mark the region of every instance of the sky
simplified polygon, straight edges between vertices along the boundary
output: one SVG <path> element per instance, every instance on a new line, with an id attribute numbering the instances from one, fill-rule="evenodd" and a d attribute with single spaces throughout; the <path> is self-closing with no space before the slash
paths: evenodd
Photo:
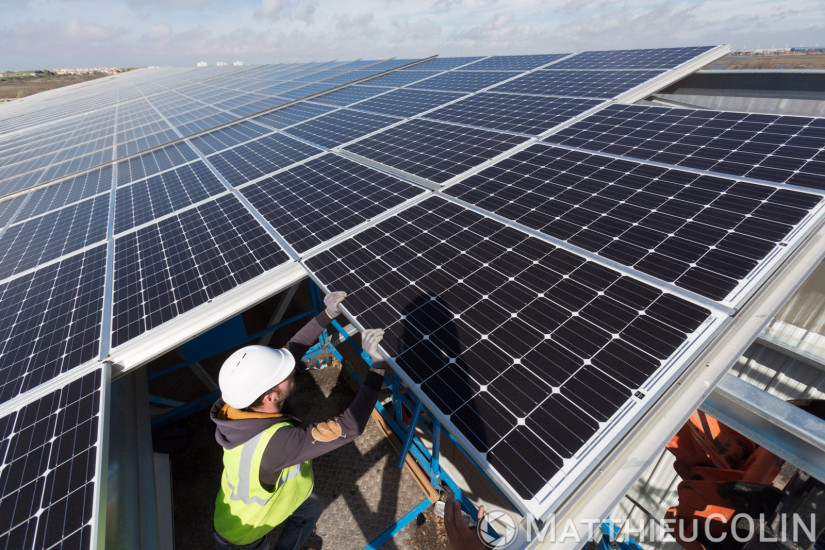
<path id="1" fill-rule="evenodd" d="M 421 58 L 436 54 L 443 56 L 563 53 L 597 49 L 619 49 L 729 44 L 735 48 L 802 46 L 825 46 L 825 0 L 719 0 L 714 2 L 693 0 L 414 0 L 65 0 L 0 0 L 0 70 L 46 69 L 72 67 L 194 66 L 199 60 L 209 63 L 242 61 L 247 64 L 358 59 Z"/>

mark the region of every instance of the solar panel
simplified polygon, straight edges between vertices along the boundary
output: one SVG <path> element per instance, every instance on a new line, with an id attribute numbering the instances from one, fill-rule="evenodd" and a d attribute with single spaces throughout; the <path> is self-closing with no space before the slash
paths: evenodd
<path id="1" fill-rule="evenodd" d="M 409 71 L 404 70 L 379 77 L 369 80 L 363 84 L 376 87 L 400 87 L 439 74 L 439 71 Z"/>
<path id="2" fill-rule="evenodd" d="M 21 204 L 24 202 L 26 197 L 17 197 L 17 198 L 5 201 L 0 203 L 0 232 L 2 232 L 3 227 L 12 219 L 20 208 Z"/>
<path id="3" fill-rule="evenodd" d="M 246 121 L 191 139 L 190 142 L 199 150 L 206 155 L 229 148 L 233 146 L 261 136 L 271 132 L 260 125 L 250 121 Z M 190 149 L 190 154 L 196 156 Z"/>
<path id="4" fill-rule="evenodd" d="M 319 97 L 316 101 L 330 105 L 343 106 L 349 105 L 355 102 L 383 93 L 385 90 L 380 88 L 365 86 L 355 86 Z"/>
<path id="5" fill-rule="evenodd" d="M 523 142 L 526 138 L 512 135 L 430 121 L 414 119 L 346 146 L 344 150 L 382 164 L 440 184 Z"/>
<path id="6" fill-rule="evenodd" d="M 281 129 L 331 111 L 334 107 L 312 103 L 300 103 L 277 111 L 256 117 L 252 119 L 277 129 Z"/>
<path id="7" fill-rule="evenodd" d="M 425 114 L 426 118 L 527 134 L 538 135 L 561 123 L 565 122 L 603 103 L 598 100 L 558 98 L 482 92 L 471 96 L 432 112 Z"/>
<path id="8" fill-rule="evenodd" d="M 290 127 L 284 131 L 291 135 L 330 149 L 395 123 L 401 120 L 397 118 L 345 109 L 341 109 L 305 122 Z"/>
<path id="9" fill-rule="evenodd" d="M 0 402 L 5 402 L 97 357 L 99 349 L 106 253 L 106 245 L 101 245 L 14 279 L 0 283 Z"/>
<path id="10" fill-rule="evenodd" d="M 223 152 L 211 155 L 207 158 L 232 185 L 238 185 L 254 179 L 308 158 L 322 151 L 310 145 L 281 134 L 273 134 L 258 139 L 253 142 L 241 145 Z"/>
<path id="11" fill-rule="evenodd" d="M 516 76 L 519 73 L 511 72 L 481 71 L 454 71 L 441 74 L 432 78 L 409 85 L 408 88 L 418 89 L 439 90 L 455 92 L 474 92 L 493 85 L 502 81 Z"/>
<path id="12" fill-rule="evenodd" d="M 774 115 L 622 105 L 613 105 L 546 139 L 552 142 L 641 159 L 733 175 L 818 189 L 825 189 L 825 119 Z"/>
<path id="13" fill-rule="evenodd" d="M 300 253 L 304 252 L 347 231 L 424 192 L 424 189 L 355 162 L 332 154 L 327 154 L 245 187 L 240 190 L 272 226 Z"/>
<path id="14" fill-rule="evenodd" d="M 661 68 L 668 69 L 673 68 L 715 48 L 717 46 L 708 46 L 704 47 L 693 47 L 649 49 L 602 51 L 591 51 L 580 53 L 556 64 L 552 68 L 567 69 L 646 69 Z"/>
<path id="15" fill-rule="evenodd" d="M 769 254 L 783 247 L 785 239 L 821 200 L 820 196 L 653 166 L 537 144 L 447 189 L 447 193 L 561 240 L 715 300 L 723 300 L 746 280 Z"/>
<path id="16" fill-rule="evenodd" d="M 164 148 L 118 164 L 118 186 L 144 178 L 198 158 L 197 154 L 187 145 L 184 143 Z"/>
<path id="17" fill-rule="evenodd" d="M 570 54 L 551 54 L 549 55 L 529 55 L 499 56 L 489 57 L 464 66 L 456 69 L 460 71 L 471 70 L 492 70 L 515 71 L 522 71 L 534 69 L 556 61 L 565 57 Z"/>
<path id="18" fill-rule="evenodd" d="M 228 190 L 204 163 L 199 161 L 149 178 L 118 189 L 116 195 L 114 229 L 115 233 L 120 233 Z"/>
<path id="19" fill-rule="evenodd" d="M 714 314 L 709 310 L 610 269 L 438 197 L 432 197 L 304 261 L 326 289 L 347 289 L 347 310 L 362 327 L 386 327 L 382 348 L 391 356 L 408 382 L 446 421 L 452 433 L 465 440 L 479 463 L 488 465 L 520 498 L 541 500 L 548 485 L 554 487 L 588 460 L 594 440 L 619 427 L 621 416 L 637 408 L 683 367 L 689 339 L 702 341 Z"/>
<path id="20" fill-rule="evenodd" d="M 14 220 L 18 222 L 32 217 L 90 197 L 101 193 L 110 191 L 112 186 L 112 167 L 108 167 L 88 173 L 42 189 L 31 192 L 28 199 Z"/>
<path id="21" fill-rule="evenodd" d="M 114 285 L 112 344 L 117 346 L 158 326 L 289 260 L 288 256 L 234 196 L 224 196 L 131 233 L 124 234 L 115 240 Z"/>
<path id="22" fill-rule="evenodd" d="M 434 71 L 441 71 L 453 69 L 481 59 L 483 57 L 446 57 L 444 58 L 437 58 L 426 61 L 407 68 L 401 69 L 403 71 L 417 71 L 421 70 Z"/>
<path id="23" fill-rule="evenodd" d="M 360 110 L 401 117 L 410 117 L 457 99 L 464 95 L 460 93 L 438 92 L 407 89 L 399 89 L 360 103 L 353 107 Z"/>
<path id="24" fill-rule="evenodd" d="M 539 70 L 495 87 L 492 91 L 543 95 L 594 98 L 611 98 L 619 95 L 663 73 L 665 71 L 633 70 L 606 70 L 602 71 L 588 70 Z"/>
<path id="25" fill-rule="evenodd" d="M 101 367 L 28 404 L 0 419 L 0 469 L 3 473 L 3 482 L 0 486 L 0 545 L 4 548 L 91 548 L 96 537 L 96 495 L 101 489 L 96 473 L 100 466 L 101 455 L 99 435 L 103 422 L 101 406 L 105 389 Z"/>
<path id="26" fill-rule="evenodd" d="M 109 206 L 109 195 L 99 195 L 98 196 L 29 220 L 8 226 L 0 237 L 0 280 L 75 251 L 105 239 L 106 234 Z"/>

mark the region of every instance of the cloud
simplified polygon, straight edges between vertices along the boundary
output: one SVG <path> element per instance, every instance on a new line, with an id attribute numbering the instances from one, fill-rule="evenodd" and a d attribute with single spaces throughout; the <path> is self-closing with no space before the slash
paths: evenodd
<path id="1" fill-rule="evenodd" d="M 403 43 L 409 41 L 424 41 L 433 39 L 442 34 L 442 28 L 432 18 L 423 18 L 411 20 L 405 18 L 401 20 L 394 20 L 392 24 L 395 30 L 393 34 L 393 43 Z"/>
<path id="2" fill-rule="evenodd" d="M 68 21 L 60 34 L 61 37 L 70 41 L 90 41 L 95 42 L 111 40 L 117 36 L 126 29 L 109 28 L 99 25 L 82 21 L 75 17 Z"/>
<path id="3" fill-rule="evenodd" d="M 373 13 L 364 13 L 354 17 L 351 17 L 347 14 L 339 17 L 335 26 L 341 33 L 338 39 L 349 39 L 372 38 L 377 37 L 383 34 L 383 30 L 377 26 L 373 25 L 375 19 Z"/>
<path id="4" fill-rule="evenodd" d="M 317 0 L 262 0 L 261 8 L 255 12 L 255 16 L 259 18 L 274 20 L 297 20 L 302 21 L 308 24 L 313 22 L 313 17 L 318 6 Z"/>
<path id="5" fill-rule="evenodd" d="M 160 40 L 168 38 L 172 35 L 172 28 L 168 25 L 162 23 L 151 26 L 145 36 L 151 40 Z"/>

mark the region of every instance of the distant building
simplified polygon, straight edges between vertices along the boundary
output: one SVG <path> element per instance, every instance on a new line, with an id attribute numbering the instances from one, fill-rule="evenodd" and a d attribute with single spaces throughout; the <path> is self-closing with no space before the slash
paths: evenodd
<path id="1" fill-rule="evenodd" d="M 244 66 L 244 62 L 242 61 L 235 61 L 234 63 L 233 61 L 233 66 Z"/>
<path id="2" fill-rule="evenodd" d="M 224 67 L 227 66 L 227 63 L 222 61 L 218 61 L 216 64 L 216 66 L 220 66 Z"/>
<path id="3" fill-rule="evenodd" d="M 203 61 L 199 61 L 196 66 L 199 67 L 208 67 L 208 63 L 207 63 Z"/>

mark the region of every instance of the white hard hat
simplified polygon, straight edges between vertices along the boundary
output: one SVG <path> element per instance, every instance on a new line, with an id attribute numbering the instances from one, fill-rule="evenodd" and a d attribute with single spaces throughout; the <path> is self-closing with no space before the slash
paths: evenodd
<path id="1" fill-rule="evenodd" d="M 249 406 L 260 396 L 286 379 L 292 371 L 295 365 L 295 361 L 291 353 L 284 348 L 276 349 L 265 346 L 253 345 L 238 349 L 224 361 L 219 374 L 219 383 L 223 400 L 231 406 L 237 409 L 242 409 Z"/>

